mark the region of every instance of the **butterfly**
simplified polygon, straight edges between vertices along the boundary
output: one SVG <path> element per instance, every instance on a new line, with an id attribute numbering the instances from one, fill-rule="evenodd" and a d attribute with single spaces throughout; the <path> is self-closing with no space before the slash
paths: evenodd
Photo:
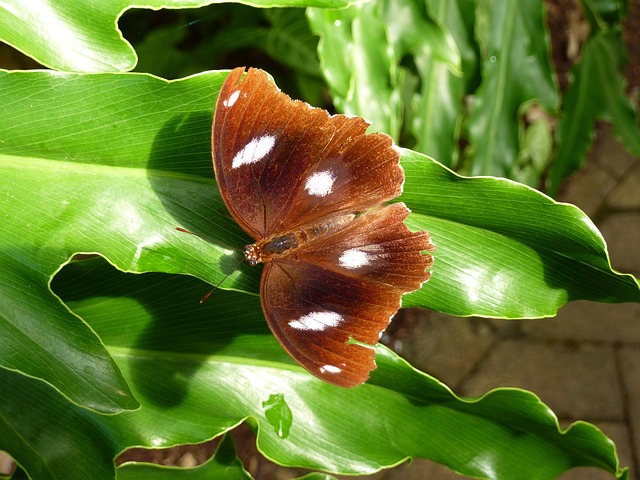
<path id="1" fill-rule="evenodd" d="M 212 133 L 212 153 L 216 182 L 228 210 L 237 223 L 256 242 L 245 247 L 244 256 L 250 265 L 265 264 L 261 274 L 260 295 L 263 313 L 275 337 L 294 360 L 316 377 L 340 387 L 354 387 L 367 380 L 371 371 L 376 368 L 374 346 L 399 308 L 402 294 L 417 290 L 429 277 L 433 256 L 422 252 L 435 250 L 427 231 L 411 232 L 403 222 L 410 210 L 402 203 L 384 204 L 402 194 L 404 179 L 399 156 L 390 137 L 381 133 L 365 134 L 369 124 L 360 117 L 336 115 L 291 98 L 279 90 L 263 70 L 240 67 L 231 71 L 220 90 L 214 114 Z"/>

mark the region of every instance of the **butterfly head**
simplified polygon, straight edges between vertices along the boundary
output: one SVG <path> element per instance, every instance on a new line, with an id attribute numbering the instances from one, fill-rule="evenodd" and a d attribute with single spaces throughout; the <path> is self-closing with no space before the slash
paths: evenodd
<path id="1" fill-rule="evenodd" d="M 244 256 L 247 262 L 251 266 L 255 266 L 263 261 L 260 254 L 260 248 L 255 244 L 249 244 L 244 247 Z"/>

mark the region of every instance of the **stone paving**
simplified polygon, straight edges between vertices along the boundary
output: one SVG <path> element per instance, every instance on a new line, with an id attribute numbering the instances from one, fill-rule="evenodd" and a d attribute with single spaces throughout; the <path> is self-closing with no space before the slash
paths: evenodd
<path id="1" fill-rule="evenodd" d="M 493 388 L 507 386 L 524 388 L 537 394 L 560 418 L 563 427 L 577 420 L 586 420 L 596 425 L 616 443 L 622 465 L 631 467 L 630 479 L 640 477 L 640 304 L 608 304 L 579 301 L 567 304 L 554 319 L 515 321 L 457 318 L 433 312 L 425 319 L 421 311 L 409 311 L 404 315 L 422 317 L 412 322 L 411 333 L 400 337 L 394 348 L 415 366 L 441 379 L 459 395 L 478 396 Z M 613 266 L 619 271 L 640 276 L 640 161 L 629 155 L 613 137 L 608 127 L 601 127 L 585 166 L 570 179 L 560 199 L 577 205 L 593 219 L 607 241 Z M 443 467 L 425 460 L 416 460 L 411 465 L 381 472 L 371 478 L 378 480 L 457 479 L 463 478 Z M 602 470 L 582 468 L 571 470 L 560 476 L 560 480 L 597 480 L 614 478 Z"/>

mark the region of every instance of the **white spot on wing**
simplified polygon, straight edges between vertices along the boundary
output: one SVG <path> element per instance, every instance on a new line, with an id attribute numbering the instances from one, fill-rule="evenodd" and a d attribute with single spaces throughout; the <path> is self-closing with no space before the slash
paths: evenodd
<path id="1" fill-rule="evenodd" d="M 305 184 L 305 189 L 312 195 L 322 197 L 330 193 L 331 193 L 335 179 L 334 175 L 329 171 L 324 171 L 320 172 L 316 172 L 308 178 Z"/>
<path id="2" fill-rule="evenodd" d="M 240 91 L 236 89 L 229 97 L 222 102 L 225 107 L 229 107 L 233 106 L 239 97 Z"/>
<path id="3" fill-rule="evenodd" d="M 349 269 L 354 269 L 370 264 L 373 259 L 374 255 L 369 254 L 363 251 L 356 249 L 350 249 L 345 251 L 340 255 L 339 260 L 339 264 L 343 267 Z"/>
<path id="4" fill-rule="evenodd" d="M 342 370 L 341 368 L 331 365 L 325 365 L 319 369 L 323 374 L 325 371 L 327 372 L 336 374 L 341 372 Z"/>
<path id="5" fill-rule="evenodd" d="M 309 331 L 322 331 L 330 327 L 334 327 L 341 323 L 343 319 L 337 312 L 320 311 L 318 312 L 312 312 L 301 317 L 297 320 L 290 321 L 288 325 L 295 329 Z"/>
<path id="6" fill-rule="evenodd" d="M 271 135 L 265 135 L 253 139 L 238 152 L 234 157 L 232 161 L 232 168 L 237 168 L 243 165 L 252 164 L 259 161 L 271 152 L 275 143 L 275 137 Z"/>

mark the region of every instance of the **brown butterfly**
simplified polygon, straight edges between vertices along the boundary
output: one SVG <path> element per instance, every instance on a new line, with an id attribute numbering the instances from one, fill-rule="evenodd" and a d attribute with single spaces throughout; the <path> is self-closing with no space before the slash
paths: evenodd
<path id="1" fill-rule="evenodd" d="M 236 68 L 229 75 L 219 93 L 213 122 L 212 150 L 215 175 L 223 200 L 234 219 L 256 242 L 245 247 L 244 255 L 250 265 L 264 263 L 260 291 L 263 312 L 273 333 L 288 353 L 307 370 L 324 381 L 343 387 L 354 387 L 364 382 L 375 367 L 374 349 L 351 341 L 374 345 L 400 307 L 401 295 L 418 289 L 428 279 L 432 256 L 420 252 L 435 250 L 426 231 L 412 233 L 403 222 L 410 210 L 402 203 L 381 205 L 402 193 L 404 174 L 390 137 L 380 133 L 365 134 L 368 124 L 363 118 L 335 115 L 292 99 L 279 90 L 263 70 Z"/>

